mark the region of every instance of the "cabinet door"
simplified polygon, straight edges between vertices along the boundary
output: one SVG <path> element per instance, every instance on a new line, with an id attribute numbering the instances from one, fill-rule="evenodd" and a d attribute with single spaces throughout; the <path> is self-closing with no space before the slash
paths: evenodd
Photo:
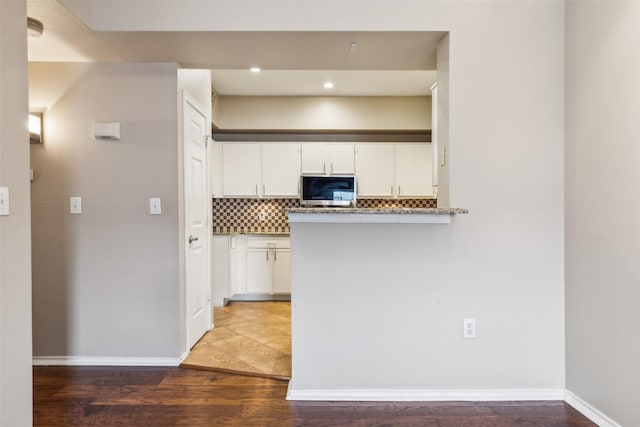
<path id="1" fill-rule="evenodd" d="M 328 161 L 327 172 L 330 174 L 353 174 L 355 171 L 354 146 L 353 144 L 332 144 L 327 146 L 328 148 Z"/>
<path id="2" fill-rule="evenodd" d="M 247 248 L 247 279 L 246 289 L 247 293 L 270 294 L 273 292 L 273 257 L 269 249 L 259 249 Z"/>
<path id="3" fill-rule="evenodd" d="M 285 197 L 299 197 L 300 168 L 300 146 L 296 144 L 270 144 L 262 145 L 262 190 L 264 196 Z"/>
<path id="4" fill-rule="evenodd" d="M 396 193 L 399 197 L 421 197 L 433 195 L 432 170 L 432 145 L 426 144 L 397 144 L 395 148 L 395 171 Z"/>
<path id="5" fill-rule="evenodd" d="M 291 294 L 290 266 L 290 249 L 276 249 L 274 252 L 274 277 L 273 292 L 276 294 Z"/>
<path id="6" fill-rule="evenodd" d="M 311 143 L 301 145 L 301 172 L 305 174 L 323 174 L 327 173 L 326 167 L 326 144 L 318 143 Z"/>
<path id="7" fill-rule="evenodd" d="M 224 305 L 225 298 L 229 298 L 232 292 L 230 275 L 231 269 L 230 236 L 224 235 L 214 235 L 212 238 L 212 290 L 213 306 L 218 307 Z"/>
<path id="8" fill-rule="evenodd" d="M 223 167 L 222 186 L 223 196 L 257 196 L 259 189 L 261 178 L 261 144 L 225 143 L 222 148 Z"/>
<path id="9" fill-rule="evenodd" d="M 355 160 L 358 196 L 363 197 L 390 197 L 394 195 L 394 148 L 393 144 L 360 144 L 356 146 L 356 155 Z"/>

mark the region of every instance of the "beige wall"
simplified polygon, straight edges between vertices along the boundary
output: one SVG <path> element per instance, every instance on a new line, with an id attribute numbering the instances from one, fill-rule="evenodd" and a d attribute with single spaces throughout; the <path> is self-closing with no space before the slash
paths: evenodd
<path id="1" fill-rule="evenodd" d="M 100 2 L 93 11 L 96 27 L 105 30 L 132 29 L 162 30 L 189 29 L 226 31 L 449 31 L 449 206 L 470 208 L 470 214 L 441 229 L 431 244 L 441 248 L 436 255 L 436 294 L 419 294 L 417 298 L 437 297 L 443 317 L 434 325 L 409 324 L 401 333 L 423 350 L 431 343 L 446 343 L 428 352 L 419 369 L 406 362 L 406 354 L 395 354 L 387 361 L 404 379 L 408 370 L 416 374 L 410 380 L 424 388 L 455 389 L 563 389 L 565 376 L 564 351 L 564 193 L 563 189 L 564 87 L 564 1 L 436 1 L 361 0 L 341 2 L 340 14 L 320 0 L 299 2 L 253 1 L 250 8 L 240 8 L 236 2 L 214 0 L 209 2 L 183 1 L 177 10 L 176 2 L 150 1 L 140 8 L 140 2 Z M 462 318 L 475 317 L 478 323 L 478 339 L 460 343 Z M 402 306 L 389 304 L 386 316 L 402 312 Z M 390 258 L 390 268 L 401 264 L 401 260 Z M 302 313 L 298 321 L 308 320 L 313 313 Z M 411 386 L 403 382 L 398 388 Z"/>
<path id="2" fill-rule="evenodd" d="M 566 5 L 566 184 L 566 308 L 567 388 L 579 398 L 623 426 L 640 426 L 640 402 L 638 391 L 640 380 L 640 341 L 636 327 L 640 322 L 640 271 L 637 264 L 640 251 L 640 195 L 639 188 L 640 128 L 639 124 L 640 62 L 638 51 L 640 36 L 640 3 L 636 1 L 569 1 Z"/>
<path id="3" fill-rule="evenodd" d="M 388 130 L 418 130 L 431 129 L 431 97 L 262 97 L 240 96 L 220 96 L 219 101 L 219 116 L 217 124 L 220 129 L 363 129 Z"/>
<path id="4" fill-rule="evenodd" d="M 27 45 L 25 24 L 26 20 L 26 2 L 22 0 L 0 1 L 0 186 L 10 188 L 10 216 L 0 216 L 0 426 L 31 427 L 32 421 L 31 346 L 31 256 L 29 162 L 28 134 L 26 126 L 28 109 L 27 90 Z"/>
<path id="5" fill-rule="evenodd" d="M 30 100 L 33 105 L 46 107 L 44 144 L 31 147 L 31 162 L 36 178 L 32 184 L 33 234 L 34 357 L 77 357 L 81 360 L 103 361 L 107 358 L 140 358 L 145 361 L 178 357 L 181 353 L 180 344 L 178 239 L 179 235 L 177 92 L 177 64 L 54 64 L 30 63 L 29 68 Z M 121 141 L 99 141 L 92 136 L 95 121 L 121 121 Z M 69 196 L 82 196 L 83 215 L 69 215 Z M 149 197 L 161 197 L 163 215 L 149 216 Z"/>

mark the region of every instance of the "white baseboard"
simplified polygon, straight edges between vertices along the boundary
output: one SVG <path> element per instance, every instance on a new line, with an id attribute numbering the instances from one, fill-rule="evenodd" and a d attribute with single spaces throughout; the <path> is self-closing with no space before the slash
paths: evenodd
<path id="1" fill-rule="evenodd" d="M 396 390 L 388 389 L 376 390 L 372 389 L 354 390 L 292 390 L 290 381 L 286 399 L 290 400 L 313 401 L 515 401 L 548 400 L 562 401 L 564 397 L 564 389 L 499 389 L 477 390 Z"/>
<path id="2" fill-rule="evenodd" d="M 33 357 L 32 362 L 33 366 L 163 366 L 172 367 L 179 366 L 190 352 L 186 352 L 182 355 L 175 358 L 149 357 L 93 357 L 71 356 L 55 356 Z"/>
<path id="3" fill-rule="evenodd" d="M 622 426 L 582 399 L 567 389 L 565 393 L 564 401 L 575 409 L 600 427 L 622 427 Z"/>

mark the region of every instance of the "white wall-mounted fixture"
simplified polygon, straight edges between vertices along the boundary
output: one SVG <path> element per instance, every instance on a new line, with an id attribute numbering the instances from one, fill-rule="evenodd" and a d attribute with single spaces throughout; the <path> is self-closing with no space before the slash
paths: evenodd
<path id="1" fill-rule="evenodd" d="M 43 143 L 43 113 L 39 112 L 30 112 L 29 115 L 29 123 L 28 121 L 30 143 Z"/>
<path id="2" fill-rule="evenodd" d="M 41 37 L 43 33 L 44 27 L 42 22 L 36 19 L 29 17 L 27 17 L 27 21 L 28 35 L 30 37 Z"/>
<path id="3" fill-rule="evenodd" d="M 70 214 L 81 214 L 82 212 L 82 198 L 80 197 L 70 197 Z"/>
<path id="4" fill-rule="evenodd" d="M 0 187 L 0 216 L 7 216 L 10 214 L 9 195 L 9 188 L 7 187 Z"/>
<path id="5" fill-rule="evenodd" d="M 96 139 L 105 140 L 120 140 L 120 122 L 95 122 L 94 134 Z"/>
<path id="6" fill-rule="evenodd" d="M 475 318 L 467 318 L 463 319 L 463 337 L 466 338 L 475 338 L 476 336 L 476 322 Z"/>
<path id="7" fill-rule="evenodd" d="M 151 198 L 149 199 L 150 203 L 150 214 L 153 215 L 158 215 L 162 213 L 161 204 L 161 199 L 159 198 Z"/>
<path id="8" fill-rule="evenodd" d="M 332 89 L 334 86 L 335 85 L 331 82 L 325 82 L 323 86 L 326 89 Z"/>
<path id="9" fill-rule="evenodd" d="M 262 70 L 258 67 L 251 67 L 250 70 L 253 73 L 258 73 Z"/>

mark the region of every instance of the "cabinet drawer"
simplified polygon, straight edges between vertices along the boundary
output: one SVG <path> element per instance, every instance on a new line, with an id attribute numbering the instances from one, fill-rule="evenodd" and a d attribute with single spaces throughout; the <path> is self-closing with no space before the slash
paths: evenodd
<path id="1" fill-rule="evenodd" d="M 247 240 L 247 249 L 290 249 L 290 238 L 281 238 L 259 237 L 249 237 Z"/>

